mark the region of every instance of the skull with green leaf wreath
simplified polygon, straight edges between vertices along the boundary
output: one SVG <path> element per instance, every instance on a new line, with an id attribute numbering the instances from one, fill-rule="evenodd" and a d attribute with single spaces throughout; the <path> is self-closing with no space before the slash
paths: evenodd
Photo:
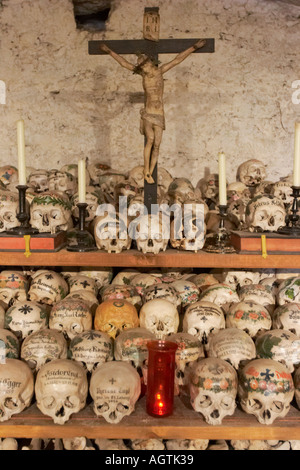
<path id="1" fill-rule="evenodd" d="M 61 193 L 50 191 L 38 195 L 33 198 L 30 209 L 30 223 L 32 227 L 38 229 L 39 233 L 45 233 L 49 232 L 53 234 L 62 230 L 66 231 L 72 227 L 73 223 L 72 224 L 71 210 L 72 206 L 68 197 Z"/>

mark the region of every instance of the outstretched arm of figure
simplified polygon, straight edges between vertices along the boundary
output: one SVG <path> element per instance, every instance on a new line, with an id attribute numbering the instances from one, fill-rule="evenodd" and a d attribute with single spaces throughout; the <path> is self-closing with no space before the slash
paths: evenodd
<path id="1" fill-rule="evenodd" d="M 113 58 L 123 67 L 131 71 L 134 71 L 135 67 L 136 66 L 132 64 L 125 59 L 121 56 L 115 52 L 110 49 L 105 43 L 103 43 L 100 45 L 100 49 L 108 54 Z"/>
<path id="2" fill-rule="evenodd" d="M 207 40 L 201 39 L 198 41 L 192 46 L 184 51 L 180 53 L 171 61 L 165 64 L 160 67 L 163 74 L 172 68 L 179 64 L 184 60 L 192 53 L 196 50 L 203 47 L 206 43 L 206 41 Z"/>

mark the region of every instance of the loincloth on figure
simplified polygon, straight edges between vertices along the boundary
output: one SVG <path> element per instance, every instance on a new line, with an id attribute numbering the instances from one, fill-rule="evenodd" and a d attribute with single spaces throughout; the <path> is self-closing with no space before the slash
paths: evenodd
<path id="1" fill-rule="evenodd" d="M 164 131 L 165 129 L 165 119 L 164 115 L 147 113 L 143 107 L 140 111 L 141 116 L 140 125 L 140 130 L 141 134 L 145 135 L 145 125 L 144 127 L 145 122 L 147 122 L 155 126 L 161 127 Z"/>

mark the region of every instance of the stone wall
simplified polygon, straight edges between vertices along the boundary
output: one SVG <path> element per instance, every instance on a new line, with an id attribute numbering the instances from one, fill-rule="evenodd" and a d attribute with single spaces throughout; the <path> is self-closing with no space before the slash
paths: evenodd
<path id="1" fill-rule="evenodd" d="M 0 11 L 0 80 L 6 84 L 6 104 L 0 103 L 0 164 L 17 164 L 16 121 L 23 117 L 26 127 L 26 147 L 27 165 L 37 168 L 59 168 L 84 156 L 91 162 L 98 161 L 110 163 L 113 168 L 124 171 L 143 162 L 143 137 L 139 132 L 139 111 L 142 106 L 142 90 L 141 77 L 123 69 L 108 56 L 88 56 L 88 39 L 127 39 L 142 38 L 143 7 L 156 6 L 160 7 L 161 27 L 160 38 L 215 37 L 217 51 L 213 54 L 195 54 L 165 75 L 165 97 L 166 129 L 163 136 L 159 164 L 169 170 L 173 176 L 186 176 L 195 184 L 208 171 L 217 172 L 217 155 L 222 149 L 227 156 L 228 182 L 234 181 L 238 164 L 250 158 L 258 158 L 267 164 L 268 179 L 274 181 L 292 171 L 294 122 L 300 120 L 299 92 L 297 100 L 291 98 L 297 94 L 295 82 L 300 79 L 300 56 L 299 41 L 300 7 L 270 0 L 114 0 L 106 32 L 94 33 L 76 30 L 72 0 L 2 0 Z M 174 56 L 165 55 L 160 57 L 161 62 L 169 61 Z M 135 60 L 135 56 L 127 56 L 128 60 Z"/>

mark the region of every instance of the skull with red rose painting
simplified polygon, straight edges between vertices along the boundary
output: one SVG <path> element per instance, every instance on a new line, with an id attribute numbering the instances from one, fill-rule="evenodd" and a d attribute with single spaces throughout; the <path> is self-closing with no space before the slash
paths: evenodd
<path id="1" fill-rule="evenodd" d="M 5 363 L 2 363 L 0 369 L 0 422 L 6 421 L 10 419 L 12 415 L 17 414 L 21 412 L 30 405 L 34 391 L 34 377 L 28 365 L 19 359 L 6 358 Z"/>
<path id="2" fill-rule="evenodd" d="M 156 338 L 155 334 L 146 329 L 147 328 L 138 327 L 126 330 L 120 333 L 115 340 L 114 347 L 114 356 L 116 360 L 129 362 L 140 372 L 145 363 L 147 359 L 148 355 L 147 343 L 151 340 L 155 340 Z"/>
<path id="3" fill-rule="evenodd" d="M 190 305 L 189 305 L 185 312 L 183 319 L 183 331 L 188 333 L 198 338 L 207 350 L 209 338 L 211 334 L 225 328 L 225 317 L 224 312 L 220 306 L 212 302 L 204 301 L 199 301 Z"/>
<path id="4" fill-rule="evenodd" d="M 139 374 L 131 364 L 121 361 L 113 361 L 102 364 L 93 372 L 90 383 L 90 394 L 93 400 L 93 408 L 96 415 L 103 418 L 108 422 L 112 424 L 117 424 L 126 416 L 130 415 L 134 411 L 135 405 L 141 393 L 141 382 Z"/>
<path id="5" fill-rule="evenodd" d="M 57 359 L 43 365 L 37 374 L 35 386 L 35 393 L 37 402 L 37 406 L 44 415 L 50 416 L 55 424 L 63 425 L 70 419 L 71 415 L 79 412 L 86 404 L 86 400 L 88 392 L 88 384 L 86 372 L 81 364 L 69 359 Z"/>
<path id="6" fill-rule="evenodd" d="M 236 303 L 232 306 L 227 313 L 226 320 L 226 328 L 237 328 L 244 331 L 248 334 L 253 338 L 254 338 L 261 333 L 267 330 L 270 330 L 272 326 L 272 320 L 269 312 L 263 305 L 249 301 L 244 301 Z"/>
<path id="7" fill-rule="evenodd" d="M 19 271 L 4 270 L 0 274 L 0 300 L 3 304 L 4 308 L 13 305 L 17 301 L 26 301 L 27 297 L 28 287 L 28 280 L 26 275 Z"/>
<path id="8" fill-rule="evenodd" d="M 242 408 L 246 413 L 254 415 L 261 424 L 268 425 L 272 424 L 277 418 L 286 416 L 290 409 L 290 404 L 294 396 L 294 386 L 292 376 L 286 367 L 282 364 L 271 359 L 255 359 L 247 364 L 240 372 L 238 394 L 240 403 Z"/>
<path id="9" fill-rule="evenodd" d="M 194 410 L 202 414 L 207 423 L 213 425 L 220 425 L 225 417 L 234 414 L 236 406 L 236 399 L 238 384 L 237 374 L 234 368 L 227 362 L 218 358 L 207 358 L 199 360 L 192 365 L 190 377 L 190 397 L 192 406 Z"/>
<path id="10" fill-rule="evenodd" d="M 172 334 L 168 337 L 168 341 L 175 342 L 178 346 L 175 355 L 175 361 L 176 365 L 175 372 L 175 382 L 177 386 L 181 386 L 188 385 L 188 381 L 189 377 L 188 375 L 189 369 L 195 361 L 196 361 L 200 358 L 204 358 L 205 356 L 203 345 L 200 340 L 196 337 L 185 332 L 180 332 L 178 333 Z"/>

